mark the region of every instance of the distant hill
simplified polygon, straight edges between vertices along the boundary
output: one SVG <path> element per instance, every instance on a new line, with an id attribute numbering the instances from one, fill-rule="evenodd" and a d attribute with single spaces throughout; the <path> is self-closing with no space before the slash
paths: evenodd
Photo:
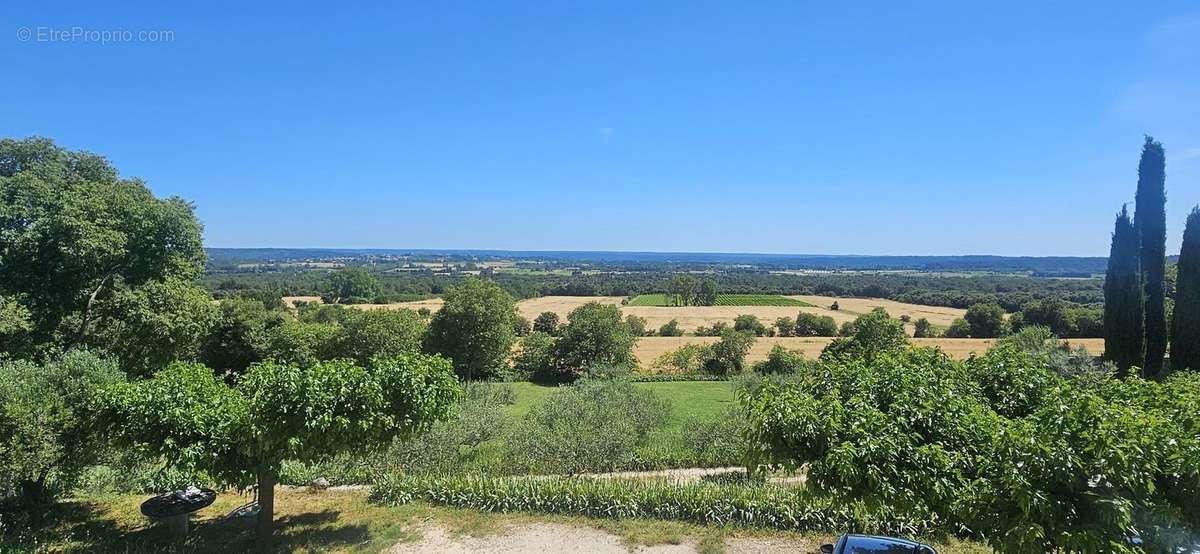
<path id="1" fill-rule="evenodd" d="M 1105 272 L 1106 257 L 1017 257 L 982 255 L 946 256 L 876 256 L 731 253 L 618 252 L 612 251 L 537 251 L 402 249 L 300 249 L 278 248 L 208 248 L 211 267 L 222 267 L 250 263 L 282 263 L 309 260 L 348 260 L 403 256 L 428 257 L 444 257 L 450 259 L 510 259 L 631 265 L 749 265 L 761 269 L 784 270 L 788 269 L 833 270 L 911 270 L 937 272 L 985 271 L 1010 273 L 1025 272 L 1048 277 L 1084 277 Z"/>

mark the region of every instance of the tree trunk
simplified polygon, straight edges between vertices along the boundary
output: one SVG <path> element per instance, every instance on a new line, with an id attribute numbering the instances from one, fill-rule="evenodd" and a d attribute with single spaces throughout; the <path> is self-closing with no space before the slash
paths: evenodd
<path id="1" fill-rule="evenodd" d="M 270 547 L 273 537 L 273 516 L 275 475 L 268 470 L 259 470 L 258 475 L 258 502 L 260 510 L 257 516 L 256 529 L 256 540 L 260 549 L 265 550 Z"/>

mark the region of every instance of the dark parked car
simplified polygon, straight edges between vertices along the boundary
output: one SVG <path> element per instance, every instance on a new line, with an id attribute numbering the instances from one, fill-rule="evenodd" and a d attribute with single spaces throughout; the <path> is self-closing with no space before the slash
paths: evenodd
<path id="1" fill-rule="evenodd" d="M 821 546 L 821 554 L 937 554 L 936 550 L 931 546 L 903 539 L 888 537 L 853 534 L 845 534 L 840 537 L 836 544 L 826 544 Z"/>

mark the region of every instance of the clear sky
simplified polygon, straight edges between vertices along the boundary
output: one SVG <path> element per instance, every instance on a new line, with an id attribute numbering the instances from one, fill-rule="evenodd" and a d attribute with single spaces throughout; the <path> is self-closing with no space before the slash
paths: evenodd
<path id="1" fill-rule="evenodd" d="M 1195 2 L 812 2 L 382 2 L 358 3 L 158 2 L 5 2 L 0 8 L 1 136 L 50 136 L 66 147 L 106 154 L 126 176 L 142 176 L 157 193 L 194 200 L 210 246 L 458 248 L 898 254 L 1106 255 L 1114 212 L 1134 195 L 1137 158 L 1145 132 L 1163 141 L 1168 153 L 1168 252 L 1177 254 L 1184 216 L 1200 199 L 1200 5 Z"/>

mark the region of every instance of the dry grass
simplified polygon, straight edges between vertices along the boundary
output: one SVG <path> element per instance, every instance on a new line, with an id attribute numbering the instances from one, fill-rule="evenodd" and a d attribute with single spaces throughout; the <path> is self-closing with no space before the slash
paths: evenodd
<path id="1" fill-rule="evenodd" d="M 775 345 L 781 345 L 787 348 L 801 351 L 810 358 L 815 358 L 832 339 L 820 337 L 761 337 L 756 340 L 747 356 L 749 363 L 764 360 Z M 642 369 L 649 370 L 653 361 L 661 354 L 672 351 L 686 344 L 710 344 L 720 339 L 714 337 L 642 337 L 635 347 L 635 354 Z M 995 343 L 995 339 L 957 339 L 936 338 L 932 339 L 912 339 L 913 343 L 919 346 L 936 346 L 955 359 L 965 359 L 972 353 L 982 353 Z M 1072 339 L 1068 342 L 1072 347 L 1085 346 L 1092 355 L 1102 354 L 1104 349 L 1103 339 Z"/>

